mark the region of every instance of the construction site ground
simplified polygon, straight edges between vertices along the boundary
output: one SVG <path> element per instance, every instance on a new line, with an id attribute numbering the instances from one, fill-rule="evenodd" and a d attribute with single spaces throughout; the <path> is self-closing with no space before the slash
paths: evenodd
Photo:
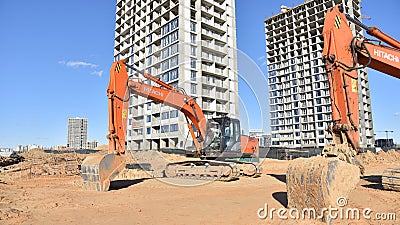
<path id="1" fill-rule="evenodd" d="M 48 154 L 37 150 L 23 155 L 26 161 L 3 167 L 0 176 L 0 224 L 327 224 L 319 220 L 299 219 L 279 219 L 277 210 L 286 207 L 287 202 L 285 180 L 285 174 L 289 161 L 284 160 L 266 159 L 261 159 L 263 174 L 258 178 L 244 178 L 231 182 L 211 182 L 201 185 L 196 181 L 185 180 L 185 185 L 175 185 L 181 181 L 170 178 L 153 178 L 143 171 L 131 170 L 126 170 L 111 183 L 111 190 L 107 192 L 100 192 L 83 190 L 81 186 L 81 180 L 77 166 L 86 155 L 80 155 L 72 153 L 64 154 Z M 381 190 L 380 177 L 385 168 L 400 166 L 400 152 L 390 151 L 376 154 L 369 152 L 360 157 L 366 168 L 366 175 L 352 192 L 347 200 L 347 207 L 363 209 L 369 208 L 373 211 L 369 216 L 374 217 L 375 213 L 396 213 L 396 220 L 352 219 L 334 219 L 331 224 L 400 224 L 400 192 Z M 258 211 L 266 206 L 270 209 L 275 208 L 274 215 L 268 214 L 266 219 L 260 219 L 258 214 L 262 215 L 266 211 Z M 159 154 L 171 161 L 182 160 L 183 156 L 152 153 Z"/>

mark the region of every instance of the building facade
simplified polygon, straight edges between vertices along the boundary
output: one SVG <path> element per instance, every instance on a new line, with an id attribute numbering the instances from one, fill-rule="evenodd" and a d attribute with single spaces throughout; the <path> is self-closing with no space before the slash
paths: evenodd
<path id="1" fill-rule="evenodd" d="M 85 149 L 87 144 L 87 133 L 88 119 L 86 118 L 81 118 L 78 117 L 74 118 L 68 118 L 68 131 L 67 144 L 67 148 L 72 149 Z"/>
<path id="2" fill-rule="evenodd" d="M 337 4 L 343 4 L 346 12 L 353 17 L 361 21 L 360 4 L 358 0 L 312 0 L 293 8 L 281 7 L 281 13 L 265 20 L 266 44 L 270 113 L 270 123 L 273 147 L 291 147 L 295 148 L 308 147 L 322 148 L 331 137 L 326 130 L 332 119 L 331 101 L 329 91 L 329 85 L 322 60 L 323 40 L 322 34 L 325 12 Z M 374 143 L 374 137 L 369 87 L 367 69 L 359 70 L 359 91 L 360 131 L 361 147 L 372 147 Z M 362 34 L 362 29 L 351 24 L 353 34 Z"/>
<path id="3" fill-rule="evenodd" d="M 184 89 L 187 94 L 193 97 L 203 110 L 207 118 L 226 115 L 235 118 L 239 118 L 238 99 L 238 89 L 236 43 L 235 6 L 235 0 L 117 0 L 116 9 L 116 18 L 114 60 L 126 59 L 128 63 L 157 77 L 168 84 Z M 156 103 L 139 96 L 131 95 L 130 97 L 127 129 L 127 147 L 132 150 L 170 148 L 185 148 L 193 144 L 188 131 L 186 117 L 176 109 Z M 130 69 L 130 75 L 136 76 Z"/>
<path id="4" fill-rule="evenodd" d="M 252 129 L 250 130 L 249 131 L 249 136 L 251 137 L 255 137 L 257 138 L 259 143 L 259 147 L 265 147 L 269 148 L 271 145 L 271 135 L 269 134 L 264 133 L 262 129 Z"/>
<path id="5" fill-rule="evenodd" d="M 86 148 L 89 149 L 96 149 L 94 148 L 98 147 L 98 141 L 96 140 L 91 140 L 93 141 L 88 141 L 86 144 Z"/>

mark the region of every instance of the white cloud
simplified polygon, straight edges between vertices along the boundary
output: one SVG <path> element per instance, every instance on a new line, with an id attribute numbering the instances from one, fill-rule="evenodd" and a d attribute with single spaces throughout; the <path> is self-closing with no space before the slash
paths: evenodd
<path id="1" fill-rule="evenodd" d="M 400 112 L 397 112 L 393 115 L 397 116 L 400 116 Z"/>
<path id="2" fill-rule="evenodd" d="M 103 74 L 103 70 L 99 70 L 101 71 L 94 71 L 90 74 L 95 75 L 101 77 Z"/>
<path id="3" fill-rule="evenodd" d="M 92 63 L 81 61 L 66 61 L 62 60 L 64 61 L 60 61 L 57 63 L 65 65 L 69 67 L 75 68 L 82 67 L 86 67 L 95 68 L 99 66 L 97 65 Z"/>

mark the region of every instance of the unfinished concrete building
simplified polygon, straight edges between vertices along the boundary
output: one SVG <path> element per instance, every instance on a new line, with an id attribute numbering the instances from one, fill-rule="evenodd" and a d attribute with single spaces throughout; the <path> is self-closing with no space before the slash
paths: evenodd
<path id="1" fill-rule="evenodd" d="M 238 118 L 238 89 L 236 45 L 235 0 L 117 0 L 114 55 L 114 60 L 128 59 L 128 63 L 157 77 L 170 84 L 185 89 L 186 93 L 195 98 L 197 103 L 201 106 L 207 117 L 227 115 L 234 118 Z M 144 98 L 133 95 L 130 98 L 127 132 L 127 147 L 132 150 L 139 149 L 182 148 L 192 145 L 185 117 L 177 110 L 161 104 L 157 104 Z M 129 70 L 130 74 L 135 75 Z"/>
<path id="2" fill-rule="evenodd" d="M 331 103 L 327 78 L 322 60 L 323 41 L 322 32 L 326 10 L 337 4 L 343 4 L 347 13 L 361 21 L 360 3 L 356 0 L 313 0 L 292 8 L 282 6 L 281 13 L 265 20 L 266 46 L 270 107 L 270 123 L 273 147 L 283 147 L 302 148 L 306 147 L 317 148 L 322 148 L 331 137 L 326 130 L 331 121 Z M 373 147 L 374 137 L 370 96 L 367 69 L 359 70 L 359 98 L 361 147 Z M 362 34 L 361 28 L 351 25 L 354 34 Z"/>
<path id="3" fill-rule="evenodd" d="M 77 117 L 75 118 L 68 118 L 68 131 L 67 144 L 67 148 L 72 149 L 84 149 L 86 148 L 87 140 L 87 133 L 88 119 L 86 118 L 81 118 Z"/>

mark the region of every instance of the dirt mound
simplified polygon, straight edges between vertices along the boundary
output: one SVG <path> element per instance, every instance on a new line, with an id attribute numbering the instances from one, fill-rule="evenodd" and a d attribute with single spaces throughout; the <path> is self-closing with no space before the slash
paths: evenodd
<path id="1" fill-rule="evenodd" d="M 69 153 L 57 154 L 47 153 L 40 149 L 33 149 L 28 152 L 20 154 L 25 160 L 17 164 L 9 165 L 4 167 L 3 171 L 0 175 L 13 180 L 18 179 L 23 179 L 36 177 L 40 176 L 55 175 L 79 175 L 80 171 L 78 167 L 82 162 L 85 156 L 86 155 L 80 155 L 76 153 Z"/>
<path id="2" fill-rule="evenodd" d="M 260 165 L 262 173 L 266 174 L 275 173 L 285 174 L 289 163 L 292 161 L 288 160 L 282 160 L 265 158 L 261 158 L 260 161 Z"/>
<path id="3" fill-rule="evenodd" d="M 359 155 L 359 159 L 363 165 L 368 165 L 376 163 L 395 163 L 400 161 L 400 151 L 397 151 L 393 149 L 390 150 L 386 152 L 384 151 L 380 151 L 377 153 L 375 153 L 368 151 Z"/>

